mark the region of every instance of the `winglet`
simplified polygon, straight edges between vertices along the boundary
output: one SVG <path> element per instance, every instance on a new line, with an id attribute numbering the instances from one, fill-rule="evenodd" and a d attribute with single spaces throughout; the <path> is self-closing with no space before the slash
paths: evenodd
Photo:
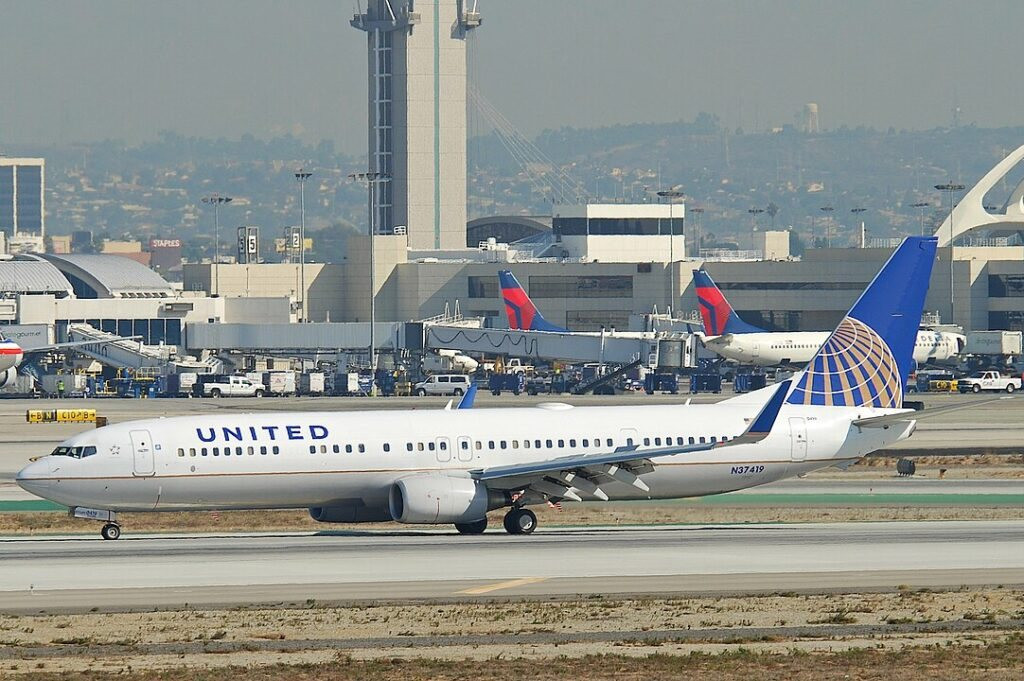
<path id="1" fill-rule="evenodd" d="M 770 434 L 788 394 L 792 383 L 792 379 L 787 379 L 780 384 L 774 393 L 754 419 L 744 433 L 733 440 L 724 443 L 731 445 L 741 443 L 755 443 L 764 439 Z"/>
<path id="2" fill-rule="evenodd" d="M 472 409 L 477 391 L 477 384 L 471 384 L 459 402 L 456 408 L 457 410 Z"/>

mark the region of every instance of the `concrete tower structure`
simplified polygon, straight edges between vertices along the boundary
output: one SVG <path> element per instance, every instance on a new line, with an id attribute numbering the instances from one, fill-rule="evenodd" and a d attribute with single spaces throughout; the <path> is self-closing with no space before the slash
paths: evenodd
<path id="1" fill-rule="evenodd" d="M 41 241 L 45 234 L 45 160 L 41 158 L 22 158 L 0 157 L 0 230 L 9 237 L 37 237 Z"/>
<path id="2" fill-rule="evenodd" d="M 816 134 L 820 133 L 819 110 L 817 103 L 810 102 L 804 105 L 802 117 L 802 132 L 810 134 Z"/>
<path id="3" fill-rule="evenodd" d="M 350 24 L 368 33 L 369 117 L 369 171 L 384 175 L 377 191 L 371 191 L 374 230 L 379 234 L 407 234 L 408 246 L 414 249 L 451 249 L 464 247 L 466 230 L 466 34 L 481 23 L 475 0 L 368 0 L 365 11 L 355 15 Z"/>

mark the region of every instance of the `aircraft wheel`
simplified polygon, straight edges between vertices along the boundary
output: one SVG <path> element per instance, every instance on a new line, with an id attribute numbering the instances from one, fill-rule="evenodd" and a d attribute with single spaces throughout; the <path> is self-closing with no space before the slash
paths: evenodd
<path id="1" fill-rule="evenodd" d="M 488 522 L 487 517 L 477 521 L 466 523 L 455 523 L 455 527 L 460 534 L 467 535 L 478 535 L 485 532 Z"/>
<path id="2" fill-rule="evenodd" d="M 511 534 L 530 534 L 537 528 L 537 518 L 535 514 L 528 509 L 519 508 L 509 511 L 504 518 L 504 525 L 507 532 Z"/>
<path id="3" fill-rule="evenodd" d="M 121 534 L 121 530 L 119 526 L 112 523 L 108 523 L 103 526 L 101 530 L 101 536 L 106 540 L 118 540 Z"/>

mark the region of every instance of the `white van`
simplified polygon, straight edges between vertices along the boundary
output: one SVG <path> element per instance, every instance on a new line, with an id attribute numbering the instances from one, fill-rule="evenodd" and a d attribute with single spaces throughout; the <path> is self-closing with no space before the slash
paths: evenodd
<path id="1" fill-rule="evenodd" d="M 448 395 L 461 396 L 470 388 L 470 380 L 469 376 L 458 374 L 437 374 L 428 377 L 427 379 L 416 384 L 413 391 L 416 396 L 437 395 Z"/>

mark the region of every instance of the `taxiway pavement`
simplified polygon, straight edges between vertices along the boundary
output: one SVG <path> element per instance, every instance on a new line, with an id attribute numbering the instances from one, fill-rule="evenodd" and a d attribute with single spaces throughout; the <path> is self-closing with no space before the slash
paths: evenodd
<path id="1" fill-rule="evenodd" d="M 773 591 L 811 591 L 954 587 L 962 585 L 1024 585 L 1024 520 L 1020 521 L 847 523 L 839 524 L 701 526 L 645 528 L 542 529 L 531 536 L 512 537 L 496 530 L 474 537 L 431 531 L 297 533 L 250 535 L 182 536 L 165 535 L 133 536 L 129 527 L 121 540 L 111 542 L 95 537 L 0 538 L 0 611 L 116 609 L 146 609 L 189 606 L 226 606 L 281 602 L 475 598 Z"/>

